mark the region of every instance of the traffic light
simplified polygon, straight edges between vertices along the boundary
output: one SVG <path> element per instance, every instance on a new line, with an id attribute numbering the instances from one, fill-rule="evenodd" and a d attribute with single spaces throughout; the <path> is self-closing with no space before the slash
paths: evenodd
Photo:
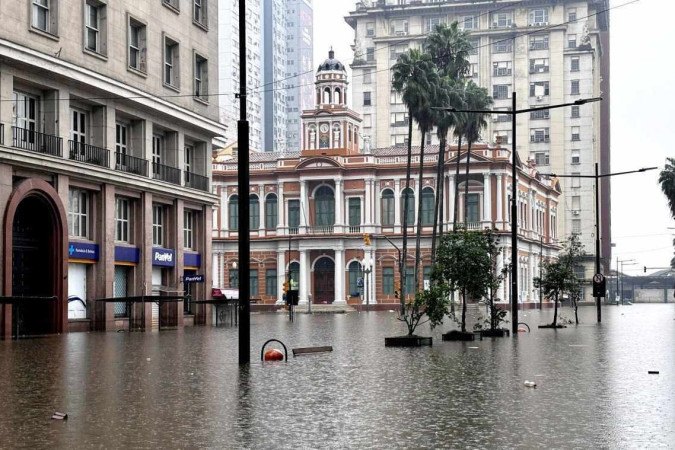
<path id="1" fill-rule="evenodd" d="M 289 288 L 289 282 L 287 281 L 286 280 L 283 284 L 283 293 L 286 294 L 288 292 Z"/>
<path id="2" fill-rule="evenodd" d="M 394 294 L 396 298 L 398 298 L 400 297 L 401 287 L 400 281 L 396 281 L 394 285 Z"/>
<path id="3" fill-rule="evenodd" d="M 645 265 L 644 267 L 644 272 L 645 274 L 647 269 Z"/>
<path id="4" fill-rule="evenodd" d="M 366 233 L 364 234 L 363 235 L 363 239 L 364 243 L 366 246 L 370 246 L 371 244 L 371 235 L 367 233 Z"/>

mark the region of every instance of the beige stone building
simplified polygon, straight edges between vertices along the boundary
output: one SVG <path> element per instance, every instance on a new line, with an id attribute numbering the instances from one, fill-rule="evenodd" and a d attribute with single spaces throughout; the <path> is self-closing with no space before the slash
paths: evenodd
<path id="1" fill-rule="evenodd" d="M 7 297 L 55 297 L 55 301 L 26 301 L 0 306 L 0 334 L 4 336 L 61 332 L 72 330 L 107 330 L 125 327 L 130 316 L 143 319 L 145 328 L 208 321 L 206 308 L 179 303 L 139 306 L 94 301 L 103 298 L 190 292 L 194 298 L 204 298 L 207 285 L 210 291 L 211 212 L 215 197 L 210 194 L 211 140 L 225 131 L 218 121 L 217 99 L 210 96 L 209 79 L 217 86 L 217 0 L 150 0 L 146 1 L 64 0 L 4 1 L 0 13 L 0 210 L 3 220 L 1 295 Z M 205 275 L 205 284 L 183 284 L 183 275 Z"/>

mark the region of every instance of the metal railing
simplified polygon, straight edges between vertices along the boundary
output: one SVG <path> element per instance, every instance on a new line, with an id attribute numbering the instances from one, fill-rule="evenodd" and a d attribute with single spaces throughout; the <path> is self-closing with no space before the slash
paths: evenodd
<path id="1" fill-rule="evenodd" d="M 116 160 L 115 168 L 116 170 L 125 172 L 144 176 L 148 177 L 148 160 L 128 155 L 120 152 L 115 152 L 115 162 Z"/>
<path id="2" fill-rule="evenodd" d="M 62 139 L 57 136 L 49 135 L 37 132 L 36 131 L 18 127 L 12 127 L 13 140 L 12 145 L 17 148 L 62 157 Z"/>
<path id="3" fill-rule="evenodd" d="M 324 225 L 322 226 L 312 226 L 308 227 L 308 230 L 310 234 L 333 234 L 334 230 L 334 226 L 332 225 Z"/>
<path id="4" fill-rule="evenodd" d="M 361 227 L 357 225 L 355 226 L 350 225 L 349 228 L 349 233 L 360 233 L 361 231 Z"/>
<path id="5" fill-rule="evenodd" d="M 180 175 L 180 170 L 176 168 L 168 166 L 153 162 L 152 165 L 152 178 L 155 179 L 179 185 L 181 184 Z"/>
<path id="6" fill-rule="evenodd" d="M 69 159 L 105 167 L 109 167 L 109 150 L 84 143 L 71 140 L 69 140 Z"/>
<path id="7" fill-rule="evenodd" d="M 185 187 L 197 189 L 204 191 L 209 191 L 209 181 L 208 177 L 187 171 L 184 171 L 184 183 Z"/>
<path id="8" fill-rule="evenodd" d="M 289 227 L 289 234 L 294 235 L 300 234 L 299 233 L 299 227 Z"/>

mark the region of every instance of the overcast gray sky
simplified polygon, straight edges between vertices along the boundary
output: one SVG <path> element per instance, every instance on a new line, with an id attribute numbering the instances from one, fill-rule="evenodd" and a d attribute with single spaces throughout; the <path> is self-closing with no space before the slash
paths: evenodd
<path id="1" fill-rule="evenodd" d="M 610 0 L 611 60 L 611 109 L 612 173 L 652 166 L 662 168 L 667 156 L 675 157 L 675 150 L 670 149 L 669 133 L 675 126 L 675 64 L 669 49 L 675 41 L 675 27 L 672 22 L 675 12 L 675 3 L 670 0 L 642 0 L 629 4 L 630 0 Z M 613 255 L 623 260 L 636 259 L 637 265 L 624 265 L 625 271 L 632 274 L 642 273 L 642 267 L 667 267 L 673 254 L 672 243 L 675 223 L 670 216 L 666 201 L 657 184 L 658 174 L 657 170 L 641 174 L 617 176 L 612 179 L 612 241 L 616 244 Z M 355 0 L 314 0 L 314 43 L 315 67 L 327 57 L 329 47 L 333 46 L 337 58 L 347 65 L 352 61 L 353 30 L 342 19 L 354 8 Z"/>

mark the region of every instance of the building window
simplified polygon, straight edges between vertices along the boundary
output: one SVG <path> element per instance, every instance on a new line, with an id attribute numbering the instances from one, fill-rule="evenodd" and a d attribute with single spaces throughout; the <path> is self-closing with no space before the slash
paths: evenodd
<path id="1" fill-rule="evenodd" d="M 541 82 L 536 82 L 530 83 L 530 97 L 540 97 L 549 95 L 549 81 L 543 81 Z"/>
<path id="2" fill-rule="evenodd" d="M 366 48 L 366 61 L 369 62 L 373 62 L 375 61 L 375 57 L 374 52 L 375 54 L 375 48 L 373 47 L 368 47 L 370 48 Z"/>
<path id="3" fill-rule="evenodd" d="M 128 153 L 128 133 L 129 129 L 128 125 L 121 123 L 116 123 L 116 144 L 115 148 L 116 158 L 116 162 L 117 166 L 126 165 L 126 156 Z"/>
<path id="4" fill-rule="evenodd" d="M 431 17 L 426 17 L 425 20 L 425 29 L 426 33 L 429 33 L 433 31 L 436 26 L 446 23 L 446 18 L 443 16 L 433 16 Z"/>
<path id="5" fill-rule="evenodd" d="M 571 130 L 571 140 L 574 141 L 580 141 L 580 127 L 576 126 L 573 126 Z"/>
<path id="6" fill-rule="evenodd" d="M 235 289 L 239 288 L 239 273 L 238 269 L 232 267 L 229 271 L 229 287 Z"/>
<path id="7" fill-rule="evenodd" d="M 578 150 L 571 150 L 571 164 L 576 165 L 580 164 L 580 151 Z"/>
<path id="8" fill-rule="evenodd" d="M 574 8 L 568 8 L 568 21 L 571 22 L 575 22 L 577 19 L 577 9 L 573 7 Z"/>
<path id="9" fill-rule="evenodd" d="M 414 266 L 406 266 L 405 271 L 405 295 L 414 295 L 416 291 L 414 272 Z"/>
<path id="10" fill-rule="evenodd" d="M 533 155 L 535 163 L 538 166 L 545 166 L 549 165 L 549 153 L 547 152 L 534 152 Z"/>
<path id="11" fill-rule="evenodd" d="M 573 172 L 570 174 L 574 177 L 571 178 L 572 186 L 574 188 L 579 188 L 580 186 L 580 180 L 581 180 L 579 176 L 581 174 L 578 172 Z"/>
<path id="12" fill-rule="evenodd" d="M 423 266 L 423 281 L 424 281 L 423 285 L 423 289 L 428 289 L 427 287 L 430 283 L 431 279 L 432 267 L 430 266 Z"/>
<path id="13" fill-rule="evenodd" d="M 465 78 L 474 78 L 478 77 L 478 64 L 476 63 L 469 63 L 469 65 L 467 73 L 465 74 Z"/>
<path id="14" fill-rule="evenodd" d="M 512 73 L 512 61 L 502 61 L 498 62 L 493 62 L 493 76 L 510 76 Z"/>
<path id="15" fill-rule="evenodd" d="M 573 95 L 579 95 L 580 91 L 580 81 L 578 80 L 571 80 L 571 90 L 570 94 Z"/>
<path id="16" fill-rule="evenodd" d="M 529 16 L 529 26 L 541 26 L 548 25 L 548 9 L 535 9 L 530 11 Z"/>
<path id="17" fill-rule="evenodd" d="M 250 294 L 251 296 L 255 296 L 259 295 L 259 289 L 258 270 L 256 269 L 251 269 L 249 275 L 249 280 Z"/>
<path id="18" fill-rule="evenodd" d="M 544 73 L 549 72 L 549 58 L 535 58 L 529 60 L 530 68 L 530 73 Z"/>
<path id="19" fill-rule="evenodd" d="M 129 18 L 128 37 L 128 64 L 130 68 L 144 73 L 147 71 L 146 62 L 146 55 L 147 51 L 146 40 L 146 25 L 132 18 Z"/>
<path id="20" fill-rule="evenodd" d="M 390 96 L 390 104 L 394 105 L 397 104 L 403 104 L 402 95 L 402 94 L 396 91 L 391 91 Z"/>
<path id="21" fill-rule="evenodd" d="M 75 109 L 71 109 L 71 124 L 70 139 L 74 144 L 73 150 L 74 154 L 70 157 L 84 156 L 85 152 L 84 146 L 87 142 L 88 134 L 88 114 L 83 111 Z"/>
<path id="22" fill-rule="evenodd" d="M 571 60 L 571 69 L 569 69 L 573 72 L 578 72 L 580 69 L 580 62 L 579 57 L 572 57 Z"/>
<path id="23" fill-rule="evenodd" d="M 402 213 L 401 222 L 403 225 L 404 217 L 406 218 L 406 222 L 408 227 L 415 225 L 415 196 L 414 192 L 411 188 L 403 189 L 401 196 L 401 211 Z M 405 207 L 406 199 L 408 199 L 407 204 L 407 212 Z"/>
<path id="24" fill-rule="evenodd" d="M 351 227 L 360 227 L 361 223 L 361 199 L 353 197 L 348 199 L 348 225 Z"/>
<path id="25" fill-rule="evenodd" d="M 164 71 L 163 80 L 164 84 L 175 88 L 179 88 L 179 44 L 175 41 L 165 36 L 164 39 Z"/>
<path id="26" fill-rule="evenodd" d="M 408 34 L 408 20 L 398 19 L 390 21 L 390 35 L 400 36 L 404 36 Z"/>
<path id="27" fill-rule="evenodd" d="M 237 231 L 238 229 L 239 212 L 238 209 L 238 195 L 232 195 L 228 202 L 228 226 L 230 231 Z"/>
<path id="28" fill-rule="evenodd" d="M 479 50 L 480 46 L 480 39 L 469 39 L 469 43 L 470 45 L 468 54 L 471 55 L 478 55 Z"/>
<path id="29" fill-rule="evenodd" d="M 466 32 L 466 30 L 475 30 L 479 28 L 479 18 L 476 16 L 464 16 L 462 21 L 461 19 L 459 22 L 463 24 L 463 28 Z"/>
<path id="30" fill-rule="evenodd" d="M 323 186 L 318 188 L 315 194 L 315 225 L 320 226 L 332 226 L 335 222 L 335 199 L 333 190 L 327 186 Z"/>
<path id="31" fill-rule="evenodd" d="M 422 191 L 421 198 L 422 206 L 421 204 L 422 209 L 421 224 L 424 226 L 429 226 L 433 225 L 435 205 L 435 197 L 433 189 L 429 187 L 425 187 Z"/>
<path id="32" fill-rule="evenodd" d="M 496 131 L 494 134 L 494 141 L 497 145 L 501 145 L 508 144 L 510 139 L 511 132 L 507 130 L 504 130 L 500 131 Z"/>
<path id="33" fill-rule="evenodd" d="M 162 163 L 164 140 L 163 136 L 154 134 L 152 138 L 152 172 L 155 177 L 160 176 L 160 167 Z"/>
<path id="34" fill-rule="evenodd" d="M 105 55 L 106 51 L 106 5 L 95 0 L 87 0 L 85 4 L 85 48 L 90 51 Z"/>
<path id="35" fill-rule="evenodd" d="M 198 54 L 195 54 L 194 63 L 194 93 L 195 97 L 205 101 L 208 100 L 208 63 L 207 59 Z"/>
<path id="36" fill-rule="evenodd" d="M 547 50 L 549 47 L 549 35 L 534 35 L 529 37 L 529 46 L 530 50 Z"/>
<path id="37" fill-rule="evenodd" d="M 375 36 L 375 22 L 366 22 L 365 26 L 366 28 L 366 35 L 367 37 L 371 37 Z"/>
<path id="38" fill-rule="evenodd" d="M 492 13 L 492 28 L 503 28 L 512 26 L 512 13 L 508 12 L 502 12 L 498 13 Z"/>
<path id="39" fill-rule="evenodd" d="M 116 199 L 115 221 L 116 227 L 116 233 L 115 240 L 121 242 L 129 242 L 130 230 L 130 204 L 129 199 L 118 197 Z"/>
<path id="40" fill-rule="evenodd" d="M 372 115 L 370 114 L 364 114 L 363 117 L 363 126 L 364 128 L 368 128 L 372 127 Z"/>
<path id="41" fill-rule="evenodd" d="M 576 34 L 571 34 L 567 36 L 567 48 L 572 49 L 576 49 L 577 47 L 577 43 Z"/>
<path id="42" fill-rule="evenodd" d="M 394 295 L 394 268 L 390 267 L 383 267 L 382 272 L 382 293 L 385 295 Z"/>
<path id="43" fill-rule="evenodd" d="M 511 85 L 503 84 L 501 85 L 493 85 L 493 98 L 496 100 L 504 99 L 508 99 L 509 97 L 509 93 Z"/>
<path id="44" fill-rule="evenodd" d="M 292 229 L 291 233 L 295 232 L 296 234 L 300 223 L 300 200 L 289 200 L 288 205 L 288 226 Z"/>
<path id="45" fill-rule="evenodd" d="M 363 105 L 366 106 L 371 106 L 371 92 L 363 92 Z"/>
<path id="46" fill-rule="evenodd" d="M 153 233 L 153 246 L 162 246 L 165 244 L 164 233 L 164 207 L 160 205 L 153 205 L 152 213 L 153 213 L 152 223 Z"/>
<path id="47" fill-rule="evenodd" d="M 577 234 L 581 234 L 581 220 L 579 219 L 572 219 L 572 233 Z"/>
<path id="48" fill-rule="evenodd" d="M 190 250 L 194 249 L 194 235 L 195 215 L 193 211 L 188 210 L 184 210 L 184 221 L 183 225 L 184 239 L 184 248 Z"/>
<path id="49" fill-rule="evenodd" d="M 363 277 L 361 264 L 357 261 L 353 261 L 348 265 L 349 285 L 349 296 L 355 297 L 360 295 L 360 290 L 358 284 L 358 279 Z"/>
<path id="50" fill-rule="evenodd" d="M 268 230 L 275 230 L 277 226 L 278 218 L 278 200 L 276 194 L 270 194 L 266 197 L 265 204 L 265 228 Z"/>
<path id="51" fill-rule="evenodd" d="M 576 196 L 572 196 L 572 206 L 573 214 L 575 214 L 574 211 L 578 211 L 577 212 L 582 208 L 580 207 L 581 201 L 581 196 L 577 195 Z"/>
<path id="52" fill-rule="evenodd" d="M 73 237 L 85 238 L 89 238 L 89 226 L 88 222 L 89 212 L 89 201 L 90 197 L 88 192 L 80 189 L 71 189 L 69 192 L 68 222 L 69 228 L 69 235 Z"/>
<path id="53" fill-rule="evenodd" d="M 277 296 L 277 269 L 266 269 L 265 276 L 265 291 L 266 295 L 271 296 Z"/>
<path id="54" fill-rule="evenodd" d="M 395 200 L 393 191 L 390 189 L 386 189 L 382 192 L 381 203 L 381 224 L 384 226 L 393 226 L 395 218 Z"/>
<path id="55" fill-rule="evenodd" d="M 500 38 L 493 42 L 493 53 L 511 53 L 513 50 L 513 42 L 511 38 Z"/>
<path id="56" fill-rule="evenodd" d="M 179 11 L 179 0 L 162 0 L 162 3 L 167 6 L 177 11 Z"/>
<path id="57" fill-rule="evenodd" d="M 207 28 L 208 23 L 207 18 L 207 14 L 208 0 L 194 0 L 193 7 L 193 21 Z"/>
<path id="58" fill-rule="evenodd" d="M 466 223 L 476 223 L 480 221 L 480 207 L 479 203 L 480 199 L 480 195 L 476 193 L 470 193 L 466 198 Z"/>
<path id="59" fill-rule="evenodd" d="M 408 126 L 408 114 L 406 113 L 391 113 L 390 118 L 390 124 L 392 127 L 399 126 Z"/>
<path id="60" fill-rule="evenodd" d="M 58 35 L 58 0 L 32 0 L 32 17 L 31 24 L 33 28 L 55 35 Z"/>
<path id="61" fill-rule="evenodd" d="M 390 145 L 396 147 L 398 147 L 407 146 L 408 142 L 408 138 L 407 134 L 392 134 L 390 140 Z"/>
<path id="62" fill-rule="evenodd" d="M 259 201 L 258 196 L 254 194 L 255 195 L 250 195 L 249 200 L 249 224 L 250 230 L 258 230 L 260 225 L 260 214 Z"/>
<path id="63" fill-rule="evenodd" d="M 530 111 L 530 119 L 533 120 L 549 119 L 550 117 L 550 111 L 547 109 L 544 110 Z"/>
<path id="64" fill-rule="evenodd" d="M 530 130 L 530 142 L 537 143 L 548 142 L 550 141 L 549 128 L 538 128 Z"/>
<path id="65" fill-rule="evenodd" d="M 577 105 L 571 107 L 571 118 L 579 118 L 580 116 L 580 107 Z"/>
<path id="66" fill-rule="evenodd" d="M 364 69 L 363 74 L 363 84 L 371 84 L 372 82 L 372 70 L 370 69 Z"/>

